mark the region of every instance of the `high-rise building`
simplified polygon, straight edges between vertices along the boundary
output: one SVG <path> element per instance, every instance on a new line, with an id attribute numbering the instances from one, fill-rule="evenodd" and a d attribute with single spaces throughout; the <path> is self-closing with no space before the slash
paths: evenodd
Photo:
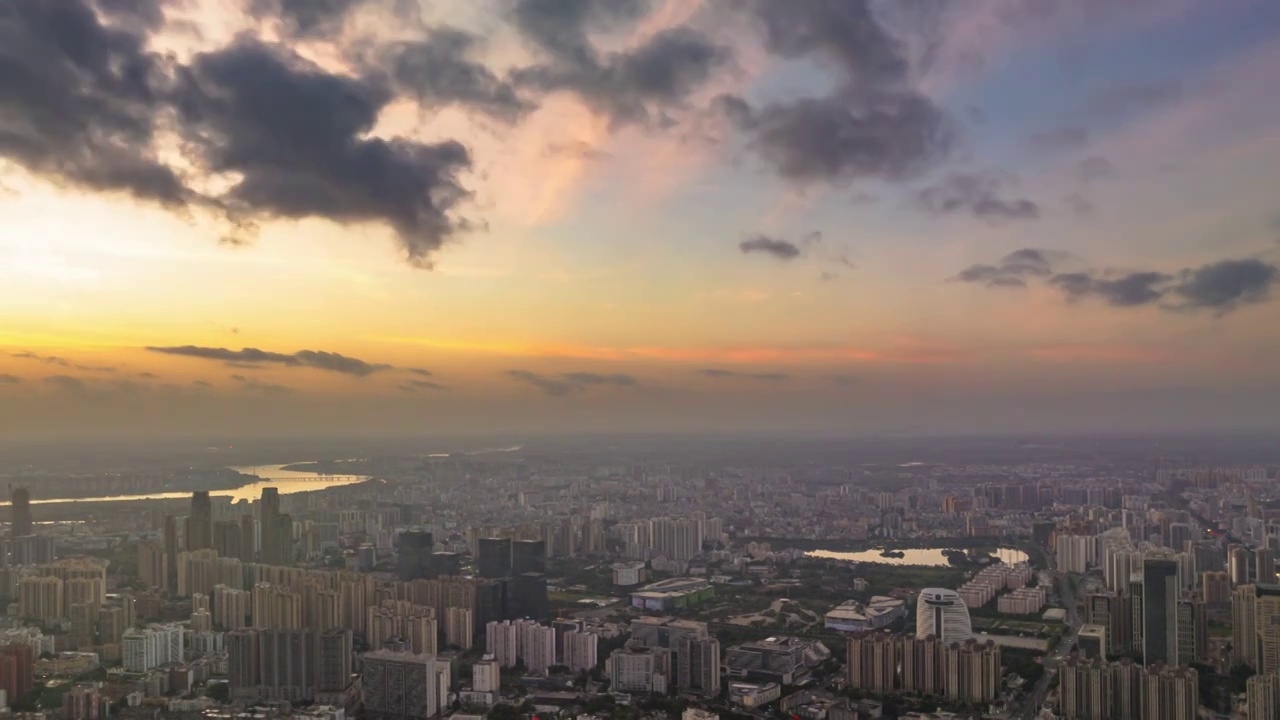
<path id="1" fill-rule="evenodd" d="M 235 558 L 245 562 L 252 561 L 246 558 L 242 547 L 243 535 L 240 523 L 235 521 L 218 521 L 213 523 L 212 530 L 213 549 L 217 551 L 218 555 L 223 558 Z"/>
<path id="2" fill-rule="evenodd" d="M 26 696 L 34 686 L 34 652 L 29 644 L 22 643 L 0 646 L 0 690 L 4 691 L 11 703 Z"/>
<path id="3" fill-rule="evenodd" d="M 512 542 L 510 538 L 480 538 L 477 542 L 476 570 L 480 577 L 493 579 L 511 576 L 512 566 Z"/>
<path id="4" fill-rule="evenodd" d="M 1207 571 L 1200 574 L 1203 601 L 1212 608 L 1224 607 L 1230 603 L 1232 590 L 1229 573 L 1223 571 Z"/>
<path id="5" fill-rule="evenodd" d="M 263 698 L 270 701 L 309 702 L 315 698 L 314 665 L 316 653 L 315 635 L 311 630 L 293 629 L 264 629 L 258 631 L 259 649 L 259 672 Z"/>
<path id="6" fill-rule="evenodd" d="M 168 560 L 163 544 L 155 541 L 140 541 L 137 546 L 138 577 L 147 588 L 159 588 L 167 591 L 169 587 L 168 567 Z"/>
<path id="7" fill-rule="evenodd" d="M 213 549 L 213 535 L 212 502 L 208 491 L 196 491 L 192 493 L 190 513 L 186 522 L 186 541 L 185 550 L 190 551 L 209 549 Z"/>
<path id="8" fill-rule="evenodd" d="M 963 641 L 972 637 L 972 630 L 968 609 L 956 591 L 948 589 L 928 588 L 920 592 L 917 602 L 916 638 L 921 639 L 933 636 L 946 643 Z"/>
<path id="9" fill-rule="evenodd" d="M 563 633 L 563 637 L 556 637 L 562 643 L 563 651 L 561 663 L 576 673 L 589 671 L 597 665 L 598 636 L 594 633 L 574 630 Z"/>
<path id="10" fill-rule="evenodd" d="M 64 583 L 60 578 L 48 576 L 32 576 L 21 579 L 18 584 L 18 598 L 19 614 L 23 617 L 47 622 L 64 617 Z"/>
<path id="11" fill-rule="evenodd" d="M 1146 668 L 1142 683 L 1142 720 L 1197 720 L 1199 709 L 1199 685 L 1197 672 L 1191 668 L 1157 665 Z"/>
<path id="12" fill-rule="evenodd" d="M 1077 636 L 1077 642 L 1082 659 L 1089 660 L 1100 658 L 1105 661 L 1107 657 L 1108 641 L 1106 635 L 1106 627 L 1102 625 L 1086 624 L 1081 626 Z"/>
<path id="13" fill-rule="evenodd" d="M 1111 673 L 1108 664 L 1098 656 L 1088 659 L 1073 655 L 1061 664 L 1059 676 L 1059 715 L 1066 720 L 1110 720 L 1113 707 Z"/>
<path id="14" fill-rule="evenodd" d="M 608 664 L 611 682 L 610 689 L 616 692 L 646 694 L 664 694 L 668 692 L 671 664 L 670 653 L 667 649 L 647 647 L 636 640 L 631 640 L 621 649 L 615 650 L 611 653 Z"/>
<path id="15" fill-rule="evenodd" d="M 98 720 L 107 718 L 110 711 L 110 700 L 104 696 L 97 683 L 78 683 L 62 695 L 62 720 Z"/>
<path id="16" fill-rule="evenodd" d="M 291 516 L 282 513 L 278 488 L 268 487 L 263 489 L 260 501 L 260 517 L 261 551 L 262 563 L 270 565 L 290 565 L 293 561 L 293 525 Z"/>
<path id="17" fill-rule="evenodd" d="M 241 536 L 240 545 L 240 553 L 239 558 L 244 562 L 253 562 L 257 557 L 257 525 L 252 514 L 241 514 L 240 523 L 240 532 Z"/>
<path id="18" fill-rule="evenodd" d="M 501 670 L 499 662 L 491 655 L 486 654 L 472 666 L 472 688 L 475 692 L 490 693 L 495 693 L 500 690 L 501 680 Z"/>
<path id="19" fill-rule="evenodd" d="M 1254 550 L 1255 568 L 1255 581 L 1259 584 L 1276 584 L 1276 576 L 1275 555 L 1274 551 L 1266 547 L 1261 547 Z"/>
<path id="20" fill-rule="evenodd" d="M 364 653 L 361 660 L 361 680 L 364 699 L 365 715 L 370 720 L 429 720 L 439 714 L 440 700 L 435 658 L 431 656 L 385 650 Z"/>
<path id="21" fill-rule="evenodd" d="M 485 652 L 493 657 L 503 668 L 512 668 L 516 666 L 519 658 L 519 624 L 504 619 L 504 621 L 492 621 L 486 624 L 486 637 Z"/>
<path id="22" fill-rule="evenodd" d="M 18 537 L 32 535 L 34 526 L 30 506 L 30 495 L 28 490 L 25 486 L 11 489 L 11 536 Z"/>
<path id="23" fill-rule="evenodd" d="M 721 689 L 721 644 L 716 638 L 707 636 L 686 636 L 680 641 L 679 648 L 675 654 L 678 664 L 677 673 L 677 687 L 683 692 L 689 692 L 712 698 L 718 697 Z"/>
<path id="24" fill-rule="evenodd" d="M 169 514 L 165 519 L 163 531 L 164 549 L 167 564 L 168 592 L 174 592 L 177 588 L 178 571 L 177 567 L 179 548 L 178 538 L 177 519 Z"/>
<path id="25" fill-rule="evenodd" d="M 1264 674 L 1280 674 L 1280 585 L 1272 584 L 1259 584 L 1255 586 L 1256 600 L 1256 612 L 1254 625 L 1256 632 L 1258 646 L 1256 670 Z"/>
<path id="26" fill-rule="evenodd" d="M 528 572 L 513 576 L 508 585 L 509 594 L 507 603 L 509 615 L 513 618 L 529 618 L 541 621 L 549 618 L 550 614 L 546 575 L 542 573 Z"/>
<path id="27" fill-rule="evenodd" d="M 1251 677 L 1247 682 L 1247 697 L 1248 715 L 1249 719 L 1274 720 L 1280 717 L 1280 675 L 1268 674 L 1259 674 Z"/>
<path id="28" fill-rule="evenodd" d="M 250 629 L 243 629 L 224 633 L 224 646 L 227 653 L 228 680 L 231 699 L 236 700 L 257 700 L 260 695 L 260 679 L 258 631 Z"/>
<path id="29" fill-rule="evenodd" d="M 557 663 L 557 659 L 555 650 L 556 642 L 555 628 L 531 622 L 524 622 L 520 624 L 518 654 L 528 671 L 535 674 L 541 674 Z"/>
<path id="30" fill-rule="evenodd" d="M 1249 554 L 1246 548 L 1237 544 L 1231 544 L 1227 550 L 1227 561 L 1228 571 L 1233 585 L 1239 585 L 1248 584 L 1250 579 Z"/>
<path id="31" fill-rule="evenodd" d="M 433 538 L 432 533 L 416 528 L 401 532 L 396 540 L 397 560 L 397 574 L 401 581 L 410 581 L 416 579 L 430 579 L 436 577 L 436 571 L 433 565 Z"/>
<path id="32" fill-rule="evenodd" d="M 452 646 L 465 650 L 471 649 L 474 640 L 475 631 L 473 613 L 469 608 L 457 607 L 447 607 L 445 611 L 445 639 L 446 645 Z"/>
<path id="33" fill-rule="evenodd" d="M 1236 664 L 1257 668 L 1258 664 L 1258 597 L 1257 588 L 1252 585 L 1241 585 L 1231 593 L 1231 647 L 1234 651 Z"/>
<path id="34" fill-rule="evenodd" d="M 345 628 L 334 628 L 319 634 L 317 638 L 316 684 L 316 699 L 321 702 L 336 702 L 351 685 L 353 680 L 353 643 L 352 632 Z"/>
<path id="35" fill-rule="evenodd" d="M 546 573 L 546 543 L 541 540 L 516 540 L 511 543 L 511 571 L 514 576 L 526 573 Z"/>
<path id="36" fill-rule="evenodd" d="M 1208 655 L 1207 632 L 1207 608 L 1198 595 L 1187 592 L 1179 600 L 1177 606 L 1178 664 L 1189 665 L 1204 660 Z"/>
<path id="37" fill-rule="evenodd" d="M 1144 557 L 1142 573 L 1142 631 L 1144 664 L 1151 665 L 1156 663 L 1177 664 L 1179 659 L 1178 640 L 1178 614 L 1177 605 L 1180 594 L 1180 563 L 1172 557 Z"/>

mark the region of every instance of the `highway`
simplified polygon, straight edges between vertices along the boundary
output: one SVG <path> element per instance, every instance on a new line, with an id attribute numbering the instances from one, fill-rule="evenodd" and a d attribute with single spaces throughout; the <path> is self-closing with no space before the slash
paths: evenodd
<path id="1" fill-rule="evenodd" d="M 1034 717 L 1043 703 L 1051 683 L 1056 678 L 1058 665 L 1070 651 L 1074 644 L 1080 627 L 1079 608 L 1079 601 L 1070 581 L 1065 574 L 1055 573 L 1055 587 L 1063 606 L 1067 613 L 1067 622 L 1068 630 L 1056 646 L 1046 651 L 1043 660 L 1045 672 L 1029 694 L 1021 711 L 1013 716 L 1022 720 L 1029 720 Z"/>

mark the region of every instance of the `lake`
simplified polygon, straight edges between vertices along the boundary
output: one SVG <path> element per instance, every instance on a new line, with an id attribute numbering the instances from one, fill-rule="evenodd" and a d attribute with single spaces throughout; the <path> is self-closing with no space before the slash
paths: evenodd
<path id="1" fill-rule="evenodd" d="M 283 470 L 287 466 L 301 463 L 287 463 L 278 465 L 245 466 L 229 468 L 241 473 L 258 477 L 259 481 L 247 483 L 236 488 L 209 491 L 212 497 L 229 497 L 233 503 L 243 500 L 256 501 L 265 487 L 276 487 L 281 495 L 320 490 L 365 482 L 369 477 L 358 475 L 328 475 L 320 473 Z M 68 502 L 102 502 L 182 499 L 191 497 L 191 491 L 127 495 L 118 495 L 83 498 L 44 498 L 31 500 L 32 505 Z"/>
<path id="2" fill-rule="evenodd" d="M 905 566 L 950 567 L 946 553 L 957 549 L 939 546 L 938 548 L 896 549 L 894 551 L 902 553 L 904 557 L 885 557 L 880 554 L 885 548 L 878 548 L 864 551 L 850 552 L 819 550 L 807 552 L 805 556 L 855 562 L 878 563 Z M 1009 565 L 1028 561 L 1028 554 L 1013 548 L 999 548 L 990 554 Z"/>

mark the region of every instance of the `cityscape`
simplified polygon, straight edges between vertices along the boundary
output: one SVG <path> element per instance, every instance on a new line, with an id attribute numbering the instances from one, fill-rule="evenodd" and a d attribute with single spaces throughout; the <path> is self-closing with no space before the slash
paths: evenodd
<path id="1" fill-rule="evenodd" d="M 1280 720 L 1280 0 L 0 0 L 0 720 Z"/>

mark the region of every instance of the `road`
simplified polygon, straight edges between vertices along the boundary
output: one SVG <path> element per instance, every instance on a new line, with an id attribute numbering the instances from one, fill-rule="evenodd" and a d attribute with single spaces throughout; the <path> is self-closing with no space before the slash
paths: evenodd
<path id="1" fill-rule="evenodd" d="M 1065 574 L 1055 574 L 1055 585 L 1064 608 L 1066 609 L 1068 630 L 1057 645 L 1045 653 L 1043 660 L 1045 673 L 1031 691 L 1021 711 L 1014 716 L 1022 720 L 1029 720 L 1034 717 L 1043 703 L 1050 685 L 1056 676 L 1058 665 L 1075 644 L 1080 625 L 1079 618 L 1079 602 L 1072 584 Z"/>

